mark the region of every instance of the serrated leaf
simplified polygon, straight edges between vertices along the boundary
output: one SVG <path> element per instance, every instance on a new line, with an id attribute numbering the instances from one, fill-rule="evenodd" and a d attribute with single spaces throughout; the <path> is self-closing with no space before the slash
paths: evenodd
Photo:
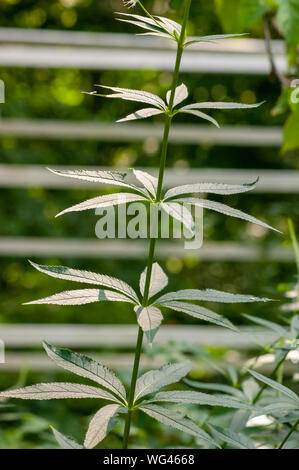
<path id="1" fill-rule="evenodd" d="M 181 198 L 179 199 L 175 199 L 172 201 L 176 202 L 187 203 L 191 204 L 218 212 L 233 217 L 242 219 L 252 223 L 274 231 L 280 233 L 280 231 L 259 220 L 254 217 L 247 214 L 239 210 L 230 207 L 224 204 L 214 201 L 207 200 L 203 199 L 189 198 Z"/>
<path id="2" fill-rule="evenodd" d="M 81 445 L 74 440 L 74 439 L 63 434 L 54 428 L 55 427 L 50 426 L 55 438 L 60 446 L 64 449 L 84 449 L 84 446 Z"/>
<path id="3" fill-rule="evenodd" d="M 173 105 L 172 107 L 174 107 L 181 103 L 183 101 L 188 98 L 188 90 L 185 84 L 183 82 L 181 85 L 177 87 L 175 91 Z M 170 89 L 167 93 L 166 98 L 167 103 L 169 106 L 171 95 L 171 91 Z"/>
<path id="4" fill-rule="evenodd" d="M 205 440 L 210 444 L 214 444 L 214 443 L 210 436 L 192 421 L 188 418 L 186 418 L 181 414 L 157 405 L 146 405 L 139 408 L 145 413 L 163 424 L 170 426 L 186 433 L 200 438 Z"/>
<path id="5" fill-rule="evenodd" d="M 221 428 L 219 427 L 209 425 L 209 427 L 214 435 L 220 440 L 232 445 L 234 447 L 236 447 L 240 449 L 255 449 L 255 448 L 251 441 L 243 435 L 239 433 L 236 433 L 230 430 Z"/>
<path id="6" fill-rule="evenodd" d="M 137 320 L 139 325 L 145 333 L 147 337 L 149 342 L 152 343 L 155 336 L 163 320 L 163 317 L 161 312 L 158 308 L 150 306 L 149 307 L 137 306 L 134 309 L 137 315 Z"/>
<path id="7" fill-rule="evenodd" d="M 107 89 L 111 90 L 116 94 L 106 95 L 107 98 L 120 98 L 129 101 L 133 101 L 146 103 L 154 106 L 163 110 L 166 108 L 164 101 L 158 96 L 152 93 L 147 92 L 143 91 L 123 88 L 106 86 L 102 85 L 95 85 Z"/>
<path id="8" fill-rule="evenodd" d="M 99 196 L 85 201 L 81 203 L 77 204 L 62 211 L 55 216 L 58 217 L 66 213 L 84 211 L 93 209 L 109 207 L 139 201 L 145 201 L 149 200 L 146 197 L 132 193 L 117 193 L 115 194 L 108 194 L 103 196 Z"/>
<path id="9" fill-rule="evenodd" d="M 124 118 L 117 120 L 118 123 L 129 121 L 136 120 L 144 119 L 152 116 L 162 114 L 163 112 L 162 110 L 155 108 L 145 108 L 140 110 L 139 110 L 129 115 L 128 115 Z"/>
<path id="10" fill-rule="evenodd" d="M 160 392 L 150 399 L 151 402 L 162 402 L 185 403 L 196 404 L 212 406 L 216 406 L 232 408 L 241 409 L 249 409 L 253 408 L 249 405 L 241 402 L 236 399 L 228 397 L 227 395 L 212 395 L 200 392 L 188 391 L 171 391 L 169 392 Z"/>
<path id="11" fill-rule="evenodd" d="M 108 301 L 127 302 L 136 303 L 127 297 L 114 291 L 94 289 L 83 289 L 81 290 L 77 290 L 65 291 L 48 297 L 25 303 L 23 305 L 45 304 L 64 305 L 82 305 L 96 302 L 101 301 Z"/>
<path id="12" fill-rule="evenodd" d="M 151 196 L 156 197 L 156 193 L 158 184 L 158 179 L 155 177 L 146 172 L 138 170 L 133 169 L 133 172 L 135 176 L 143 185 Z"/>
<path id="13" fill-rule="evenodd" d="M 201 102 L 197 103 L 194 103 L 181 108 L 181 110 L 205 109 L 226 109 L 224 110 L 231 109 L 249 109 L 256 108 L 262 105 L 264 102 L 257 103 L 253 104 L 249 104 L 230 102 Z"/>
<path id="14" fill-rule="evenodd" d="M 204 321 L 211 323 L 216 324 L 223 327 L 228 328 L 234 331 L 238 331 L 236 327 L 226 318 L 210 310 L 200 306 L 194 304 L 172 301 L 163 302 L 162 306 L 169 308 L 173 310 L 185 313 L 191 316 Z"/>
<path id="15" fill-rule="evenodd" d="M 194 109 L 190 109 L 186 107 L 182 107 L 178 112 L 180 113 L 191 114 L 195 116 L 208 121 L 215 125 L 218 128 L 220 128 L 220 126 L 218 122 L 213 118 L 205 113 L 202 112 Z"/>
<path id="16" fill-rule="evenodd" d="M 78 399 L 86 398 L 105 399 L 112 401 L 116 401 L 116 398 L 108 392 L 99 388 L 75 383 L 66 383 L 58 382 L 56 383 L 42 383 L 18 389 L 6 391 L 0 393 L 0 398 L 12 398 L 41 400 L 60 399 L 65 399 L 69 398 Z"/>
<path id="17" fill-rule="evenodd" d="M 233 294 L 225 292 L 212 289 L 196 290 L 198 289 L 184 289 L 174 292 L 170 292 L 158 298 L 154 303 L 155 304 L 159 305 L 169 301 L 186 300 L 195 300 L 212 302 L 227 303 L 241 303 L 262 302 L 266 302 L 271 300 L 266 298 L 261 298 L 250 295 Z"/>
<path id="18" fill-rule="evenodd" d="M 261 381 L 272 388 L 278 391 L 284 395 L 295 401 L 299 407 L 299 399 L 297 395 L 293 391 L 281 384 L 265 376 L 250 369 L 246 369 L 252 376 Z"/>
<path id="19" fill-rule="evenodd" d="M 175 219 L 182 223 L 189 231 L 192 235 L 194 235 L 195 227 L 195 225 L 193 217 L 191 213 L 186 207 L 176 203 L 177 202 L 162 202 L 161 204 L 160 202 L 160 207 L 168 214 Z"/>
<path id="20" fill-rule="evenodd" d="M 135 396 L 134 400 L 135 402 L 144 396 L 153 393 L 170 384 L 175 383 L 179 381 L 188 374 L 192 367 L 191 361 L 185 361 L 185 362 L 166 365 L 158 370 L 153 370 L 148 372 L 144 374 L 137 380 L 135 392 Z"/>
<path id="21" fill-rule="evenodd" d="M 149 298 L 153 297 L 155 295 L 162 290 L 168 285 L 168 278 L 164 271 L 163 270 L 157 262 L 155 262 L 152 266 L 151 278 L 150 282 L 149 293 Z M 144 295 L 144 291 L 147 273 L 147 267 L 143 272 L 140 277 L 140 291 L 142 295 Z"/>
<path id="22" fill-rule="evenodd" d="M 244 397 L 243 393 L 238 389 L 228 385 L 215 383 L 208 383 L 196 381 L 188 379 L 185 379 L 184 382 L 185 383 L 191 387 L 204 390 L 210 390 L 223 392 L 234 396 L 240 399 L 243 399 Z"/>
<path id="23" fill-rule="evenodd" d="M 190 184 L 176 187 L 172 188 L 165 193 L 164 200 L 166 200 L 183 194 L 202 193 L 208 193 L 226 195 L 238 194 L 252 190 L 257 186 L 258 178 L 255 182 L 248 184 L 235 185 L 216 183 L 202 183 Z"/>
<path id="24" fill-rule="evenodd" d="M 135 191 L 144 194 L 146 193 L 143 190 L 132 184 L 126 183 L 124 180 L 126 176 L 126 173 L 114 172 L 98 170 L 56 170 L 48 168 L 48 170 L 57 175 L 60 176 L 87 181 L 94 183 L 105 184 L 129 188 Z"/>
<path id="25" fill-rule="evenodd" d="M 113 405 L 108 405 L 102 408 L 95 414 L 90 423 L 84 442 L 84 446 L 89 449 L 93 448 L 100 442 L 105 438 L 111 428 L 111 421 L 115 416 L 120 408 L 120 405 L 111 404 Z"/>
<path id="26" fill-rule="evenodd" d="M 33 262 L 29 260 L 30 264 L 36 269 L 41 272 L 55 278 L 77 282 L 89 284 L 100 285 L 105 287 L 119 292 L 123 294 L 132 300 L 137 303 L 139 302 L 137 295 L 135 292 L 128 284 L 121 280 L 108 276 L 87 271 L 78 270 L 62 266 L 52 266 L 40 265 Z"/>
<path id="27" fill-rule="evenodd" d="M 90 358 L 82 354 L 77 353 L 65 348 L 61 348 L 51 345 L 47 342 L 43 342 L 44 348 L 50 358 L 59 366 L 75 374 L 89 379 L 108 389 L 123 400 L 126 400 L 126 392 L 122 383 L 114 373 L 108 368 L 102 365 Z M 114 397 L 113 397 L 113 401 L 120 401 Z"/>

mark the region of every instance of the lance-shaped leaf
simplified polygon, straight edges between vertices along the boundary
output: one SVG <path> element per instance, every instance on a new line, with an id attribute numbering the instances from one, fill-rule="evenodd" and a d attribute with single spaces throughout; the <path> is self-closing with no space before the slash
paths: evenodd
<path id="1" fill-rule="evenodd" d="M 118 98 L 123 99 L 129 101 L 141 102 L 149 104 L 161 109 L 161 110 L 165 110 L 166 106 L 165 102 L 158 96 L 152 93 L 144 91 L 130 89 L 100 85 L 95 85 L 103 88 L 111 90 L 115 93 L 114 94 L 106 95 L 107 98 Z"/>
<path id="2" fill-rule="evenodd" d="M 257 185 L 258 179 L 252 183 L 246 184 L 235 185 L 231 184 L 211 183 L 202 183 L 190 184 L 176 187 L 172 188 L 165 193 L 164 200 L 166 200 L 183 194 L 202 193 L 208 193 L 224 195 L 228 195 L 244 193 L 254 189 Z"/>
<path id="3" fill-rule="evenodd" d="M 46 342 L 43 342 L 43 346 L 49 357 L 59 366 L 75 374 L 89 379 L 108 389 L 124 401 L 126 400 L 126 392 L 122 383 L 116 375 L 108 368 L 102 365 L 90 358 L 82 354 L 76 353 L 68 349 L 56 347 Z M 114 397 L 113 397 L 113 401 L 120 401 Z"/>
<path id="4" fill-rule="evenodd" d="M 84 446 L 81 445 L 74 440 L 74 439 L 63 434 L 51 426 L 50 426 L 53 433 L 57 441 L 61 448 L 66 449 L 84 449 Z"/>
<path id="5" fill-rule="evenodd" d="M 278 230 L 259 220 L 254 217 L 247 214 L 239 210 L 230 207 L 224 204 L 217 202 L 203 199 L 189 198 L 182 198 L 178 199 L 174 199 L 173 202 L 177 202 L 188 203 L 201 207 L 215 211 L 232 217 L 239 218 L 252 223 L 263 227 L 280 233 Z"/>
<path id="6" fill-rule="evenodd" d="M 133 172 L 135 176 L 142 184 L 150 195 L 154 197 L 156 196 L 157 189 L 158 183 L 158 179 L 155 177 L 146 172 L 138 170 L 133 169 Z"/>
<path id="7" fill-rule="evenodd" d="M 175 219 L 182 223 L 188 230 L 192 235 L 194 235 L 195 229 L 195 225 L 194 220 L 191 213 L 186 207 L 179 204 L 176 201 L 172 202 L 164 202 L 160 203 L 160 207 L 168 214 Z"/>
<path id="8" fill-rule="evenodd" d="M 155 108 L 145 108 L 128 115 L 124 118 L 117 120 L 118 123 L 135 120 L 138 120 L 148 118 L 153 116 L 156 115 L 162 114 L 163 112 L 162 110 Z"/>
<path id="9" fill-rule="evenodd" d="M 247 33 L 243 33 L 241 34 L 230 34 L 212 35 L 189 38 L 189 39 L 184 45 L 185 48 L 191 45 L 196 43 L 207 42 L 214 42 L 218 40 L 240 37 L 249 34 Z"/>
<path id="10" fill-rule="evenodd" d="M 264 102 L 257 103 L 253 104 L 247 104 L 231 102 L 201 102 L 197 103 L 194 103 L 186 106 L 180 109 L 180 111 L 182 110 L 207 109 L 222 109 L 226 110 L 231 109 L 249 109 L 256 108 L 262 105 Z"/>
<path id="11" fill-rule="evenodd" d="M 108 405 L 102 408 L 95 414 L 90 423 L 84 442 L 84 446 L 89 449 L 93 448 L 100 442 L 104 439 L 111 429 L 114 423 L 112 425 L 113 419 L 121 407 L 119 405 L 111 404 L 113 405 Z"/>
<path id="12" fill-rule="evenodd" d="M 234 387 L 225 384 L 211 383 L 201 382 L 188 379 L 185 379 L 184 382 L 185 383 L 189 386 L 195 388 L 205 390 L 210 390 L 227 393 L 228 394 L 233 395 L 237 398 L 242 400 L 244 397 L 243 393 L 238 389 Z"/>
<path id="13" fill-rule="evenodd" d="M 169 301 L 184 300 L 195 300 L 212 302 L 227 303 L 241 303 L 262 302 L 266 302 L 271 300 L 266 298 L 261 298 L 250 295 L 233 294 L 212 289 L 196 290 L 198 289 L 184 289 L 174 292 L 170 292 L 158 298 L 154 303 L 155 304 L 159 305 Z"/>
<path id="14" fill-rule="evenodd" d="M 32 266 L 36 269 L 43 273 L 55 278 L 77 282 L 89 284 L 100 285 L 109 289 L 117 291 L 123 294 L 135 302 L 139 302 L 137 295 L 133 289 L 126 283 L 116 278 L 100 274 L 87 271 L 83 271 L 70 268 L 62 266 L 52 266 L 40 265 L 33 262 L 29 261 Z"/>
<path id="15" fill-rule="evenodd" d="M 161 392 L 157 394 L 148 401 L 153 402 L 162 402 L 185 403 L 224 407 L 240 409 L 253 409 L 250 405 L 241 402 L 236 399 L 228 397 L 227 395 L 212 395 L 200 392 L 186 391 L 172 391 L 168 392 Z"/>
<path id="16" fill-rule="evenodd" d="M 191 114 L 202 119 L 206 120 L 210 122 L 218 128 L 220 128 L 220 126 L 218 122 L 213 118 L 205 113 L 202 112 L 194 109 L 191 109 L 186 106 L 186 107 L 181 108 L 178 112 L 180 113 Z"/>
<path id="17" fill-rule="evenodd" d="M 70 398 L 77 399 L 89 398 L 98 399 L 105 399 L 110 401 L 117 402 L 117 398 L 110 393 L 97 387 L 90 386 L 74 383 L 64 383 L 58 382 L 56 383 L 42 383 L 18 389 L 6 391 L 0 393 L 0 398 L 12 398 L 41 400 L 60 399 L 66 399 Z"/>
<path id="18" fill-rule="evenodd" d="M 252 443 L 248 438 L 243 435 L 239 433 L 234 432 L 230 430 L 221 428 L 219 427 L 209 425 L 209 428 L 216 438 L 218 438 L 221 442 L 225 442 L 233 446 L 234 447 L 241 449 L 255 449 L 254 445 Z"/>
<path id="19" fill-rule="evenodd" d="M 150 282 L 149 293 L 149 298 L 153 297 L 155 295 L 166 287 L 168 283 L 168 278 L 164 271 L 163 270 L 157 262 L 155 262 L 152 266 L 151 278 Z M 144 295 L 144 291 L 147 273 L 147 267 L 143 272 L 140 277 L 140 291 L 142 295 Z"/>
<path id="20" fill-rule="evenodd" d="M 144 196 L 131 193 L 117 193 L 115 194 L 110 194 L 96 197 L 75 205 L 64 210 L 57 214 L 56 217 L 58 217 L 66 213 L 83 211 L 88 210 L 113 206 L 130 203 L 130 202 L 145 201 L 149 200 Z"/>
<path id="21" fill-rule="evenodd" d="M 155 18 L 159 20 L 164 25 L 168 32 L 172 34 L 175 32 L 179 35 L 180 35 L 181 31 L 181 25 L 178 23 L 168 18 L 160 16 L 155 16 Z"/>
<path id="22" fill-rule="evenodd" d="M 192 367 L 191 361 L 184 361 L 186 362 L 170 364 L 164 366 L 158 370 L 153 370 L 145 373 L 137 380 L 134 400 L 135 402 L 144 396 L 153 393 L 170 384 L 175 383 L 179 381 L 188 374 Z"/>
<path id="23" fill-rule="evenodd" d="M 186 99 L 187 99 L 188 95 L 188 90 L 185 84 L 183 82 L 181 85 L 176 88 L 174 96 L 173 107 L 177 106 L 179 104 Z M 167 93 L 166 98 L 167 103 L 169 106 L 170 102 L 171 95 L 171 91 L 170 89 Z"/>
<path id="24" fill-rule="evenodd" d="M 101 301 L 108 301 L 127 302 L 136 303 L 127 297 L 114 291 L 94 289 L 83 289 L 81 290 L 77 290 L 65 291 L 48 297 L 25 303 L 23 305 L 43 304 L 66 305 L 82 305 L 96 302 Z"/>
<path id="25" fill-rule="evenodd" d="M 261 326 L 263 326 L 280 335 L 285 335 L 286 337 L 288 333 L 286 329 L 276 323 L 260 318 L 251 315 L 245 314 L 242 316 Z"/>
<path id="26" fill-rule="evenodd" d="M 236 331 L 238 331 L 236 327 L 226 318 L 210 310 L 200 306 L 193 304 L 182 302 L 170 301 L 168 302 L 163 302 L 162 306 L 169 308 L 173 310 L 185 313 L 191 316 L 201 320 L 221 326 Z"/>
<path id="27" fill-rule="evenodd" d="M 246 370 L 252 375 L 252 376 L 261 381 L 265 384 L 278 391 L 296 402 L 298 407 L 299 407 L 299 398 L 296 394 L 296 393 L 291 390 L 283 385 L 261 374 L 249 369 Z"/>
<path id="28" fill-rule="evenodd" d="M 142 188 L 140 188 L 132 184 L 130 184 L 124 181 L 126 174 L 124 173 L 107 171 L 97 170 L 56 170 L 48 168 L 48 170 L 57 175 L 91 182 L 94 183 L 105 184 L 122 187 L 129 188 L 144 195 L 146 195 Z"/>
<path id="29" fill-rule="evenodd" d="M 149 342 L 152 343 L 155 336 L 163 320 L 163 317 L 161 312 L 158 308 L 150 306 L 146 307 L 140 306 L 136 306 L 134 309 L 137 315 L 137 320 L 139 325 L 145 333 L 147 337 Z"/>
<path id="30" fill-rule="evenodd" d="M 185 417 L 179 413 L 165 408 L 157 405 L 146 405 L 139 408 L 144 412 L 161 423 L 180 430 L 189 434 L 203 439 L 209 443 L 214 445 L 214 443 L 210 436 L 198 426 L 190 419 Z"/>

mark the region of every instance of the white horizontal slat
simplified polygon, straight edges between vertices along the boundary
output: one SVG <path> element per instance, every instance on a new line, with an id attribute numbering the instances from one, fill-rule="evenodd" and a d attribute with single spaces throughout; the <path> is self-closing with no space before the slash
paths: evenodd
<path id="1" fill-rule="evenodd" d="M 79 140 L 90 139 L 105 142 L 120 142 L 143 141 L 147 139 L 153 139 L 162 140 L 163 126 L 159 124 L 146 124 L 142 123 L 132 124 L 109 124 L 86 121 L 69 121 L 40 119 L 36 120 L 0 119 L 0 135 L 34 139 L 52 139 L 57 140 L 64 139 Z M 190 124 L 173 124 L 170 134 L 170 142 L 174 144 L 207 145 L 216 145 L 250 147 L 281 147 L 283 139 L 281 126 L 223 126 L 220 130 L 208 125 Z"/>
<path id="2" fill-rule="evenodd" d="M 86 239 L 22 237 L 0 237 L 0 256 L 7 257 L 51 257 L 51 256 L 63 258 L 69 257 L 78 258 L 123 259 L 143 259 L 148 249 L 148 243 L 144 241 L 130 240 L 108 240 Z M 160 259 L 166 259 L 172 256 L 180 258 L 186 258 L 191 257 L 202 261 L 259 262 L 265 261 L 288 262 L 294 262 L 294 256 L 291 249 L 281 248 L 281 246 L 268 248 L 246 245 L 241 243 L 219 242 L 205 242 L 201 248 L 196 250 L 184 249 L 184 242 L 161 242 L 157 245 L 156 256 Z"/>
<path id="3" fill-rule="evenodd" d="M 0 43 L 43 44 L 61 45 L 62 46 L 66 45 L 103 47 L 135 48 L 143 49 L 147 48 L 156 49 L 175 49 L 175 43 L 171 41 L 166 41 L 160 38 L 141 36 L 125 33 L 100 33 L 76 31 L 53 30 L 22 28 L 8 28 L 2 27 L 0 30 Z M 221 40 L 216 43 L 204 43 L 191 45 L 192 49 L 225 52 L 239 52 L 248 53 L 265 54 L 265 41 L 261 39 L 243 38 Z M 283 40 L 272 40 L 272 50 L 274 54 L 281 55 L 285 54 L 285 44 Z"/>
<path id="4" fill-rule="evenodd" d="M 172 71 L 175 58 L 175 51 L 167 42 L 161 47 L 161 42 L 150 40 L 146 43 L 146 40 L 140 41 L 139 37 L 129 40 L 132 45 L 126 48 L 125 54 L 123 47 L 108 47 L 108 41 L 104 42 L 103 35 L 97 38 L 93 35 L 88 39 L 88 33 L 73 33 L 68 39 L 59 32 L 55 40 L 55 33 L 46 32 L 39 42 L 32 32 L 28 38 L 21 41 L 22 33 L 10 32 L 9 38 L 5 39 L 5 31 L 2 31 L 2 43 L 0 47 L 0 64 L 4 66 L 59 68 L 74 68 L 97 70 L 126 70 L 157 69 L 163 71 Z M 203 72 L 210 73 L 224 73 L 253 74 L 264 75 L 270 73 L 270 64 L 265 52 L 261 53 L 261 45 L 246 46 L 251 39 L 237 40 L 239 45 L 234 48 L 232 40 L 228 42 L 228 46 L 214 44 L 197 47 L 185 51 L 182 61 L 181 71 L 193 73 Z M 287 70 L 287 61 L 281 47 L 277 47 L 275 52 L 280 51 L 275 56 L 277 68 L 284 74 Z M 111 44 L 119 44 L 121 34 L 114 40 L 110 38 Z M 124 35 L 123 44 L 128 44 L 128 35 Z M 149 44 L 144 49 L 140 49 L 141 44 Z"/>
<path id="5" fill-rule="evenodd" d="M 12 325 L 2 325 L 0 331 L 0 337 L 4 342 L 7 349 L 35 347 L 40 347 L 43 339 L 54 345 L 75 348 L 116 348 L 134 348 L 136 343 L 137 325 L 86 325 L 42 324 L 14 324 Z M 246 333 L 246 327 L 241 328 L 242 333 L 238 333 L 221 328 L 210 326 L 181 326 L 163 325 L 157 334 L 155 342 L 158 345 L 166 344 L 170 341 L 176 341 L 190 345 L 211 345 L 216 344 L 221 347 L 234 347 L 238 349 L 252 349 L 256 348 L 256 344 L 252 341 L 252 337 Z M 270 344 L 274 341 L 277 335 L 270 334 L 262 328 L 258 328 L 254 327 L 253 330 L 261 343 Z"/>
<path id="6" fill-rule="evenodd" d="M 179 169 L 167 168 L 165 172 L 165 188 L 173 187 L 177 185 L 191 184 L 198 182 L 215 182 L 235 184 L 254 182 L 258 176 L 260 178 L 256 188 L 251 192 L 260 193 L 299 193 L 299 171 L 293 170 L 270 170 L 252 169 L 248 170 L 240 169 L 211 169 L 207 168 Z M 104 188 L 104 186 L 71 178 L 62 177 L 54 174 L 42 165 L 36 165 L 0 164 L 0 187 L 4 187 L 8 188 L 13 187 L 30 187 L 38 185 L 47 188 L 57 189 L 74 188 L 81 188 L 94 190 L 96 188 Z M 86 169 L 111 170 L 111 167 L 71 166 L 51 165 L 51 168 L 62 170 L 75 169 Z M 137 168 L 151 173 L 152 175 L 158 176 L 158 168 Z M 127 171 L 127 177 L 129 182 L 136 182 L 131 172 Z"/>

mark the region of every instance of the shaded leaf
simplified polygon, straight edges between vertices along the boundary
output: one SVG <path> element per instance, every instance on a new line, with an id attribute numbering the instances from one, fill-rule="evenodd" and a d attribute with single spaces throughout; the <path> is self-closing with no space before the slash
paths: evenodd
<path id="1" fill-rule="evenodd" d="M 153 339 L 159 328 L 163 319 L 162 313 L 158 308 L 150 306 L 149 307 L 137 306 L 134 309 L 137 315 L 137 320 L 139 325 L 145 333 L 150 343 L 152 343 Z"/>
<path id="2" fill-rule="evenodd" d="M 200 438 L 205 440 L 210 444 L 214 444 L 214 443 L 210 436 L 192 421 L 188 418 L 186 418 L 181 414 L 157 405 L 146 405 L 139 408 L 143 411 L 150 416 L 163 424 L 170 426 L 186 433 Z"/>
<path id="3" fill-rule="evenodd" d="M 151 402 L 162 402 L 185 403 L 224 407 L 240 409 L 251 409 L 252 407 L 233 398 L 231 398 L 226 395 L 213 395 L 200 392 L 188 391 L 172 391 L 168 392 L 160 392 L 150 399 Z"/>
<path id="4" fill-rule="evenodd" d="M 251 315 L 245 314 L 243 314 L 244 317 L 259 325 L 263 326 L 280 335 L 287 335 L 287 330 L 281 326 L 276 323 L 260 318 Z"/>
<path id="5" fill-rule="evenodd" d="M 135 402 L 144 396 L 157 391 L 166 386 L 170 384 L 175 383 L 181 380 L 181 378 L 186 376 L 191 369 L 192 365 L 191 361 L 185 361 L 185 362 L 166 365 L 158 370 L 153 370 L 148 372 L 144 374 L 137 380 L 135 394 Z"/>
<path id="6" fill-rule="evenodd" d="M 195 116 L 208 121 L 215 125 L 218 128 L 220 128 L 220 126 L 218 122 L 213 118 L 205 113 L 199 111 L 194 109 L 190 109 L 186 107 L 182 107 L 178 112 L 187 114 L 191 114 Z"/>
<path id="7" fill-rule="evenodd" d="M 107 98 L 120 98 L 129 101 L 143 102 L 144 103 L 150 104 L 163 110 L 167 107 L 164 102 L 158 95 L 144 91 L 130 89 L 100 85 L 95 85 L 103 88 L 111 90 L 116 94 L 106 95 Z"/>
<path id="8" fill-rule="evenodd" d="M 213 42 L 219 40 L 232 38 L 239 37 L 246 35 L 247 35 L 247 33 L 244 33 L 240 34 L 227 34 L 215 35 L 211 35 L 199 37 L 195 37 L 185 43 L 184 46 L 187 47 L 195 43 L 206 42 Z"/>
<path id="9" fill-rule="evenodd" d="M 236 433 L 230 430 L 221 428 L 219 427 L 209 425 L 209 427 L 216 438 L 223 442 L 223 441 L 233 446 L 234 447 L 241 449 L 255 449 L 255 448 L 251 441 L 243 435 L 239 433 Z"/>
<path id="10" fill-rule="evenodd" d="M 123 400 L 126 400 L 126 392 L 122 383 L 114 373 L 113 371 L 90 358 L 82 354 L 77 353 L 65 348 L 61 348 L 51 345 L 47 342 L 43 342 L 43 345 L 49 357 L 59 366 L 75 374 L 89 379 L 108 389 Z M 113 397 L 113 401 L 117 401 L 115 397 Z"/>
<path id="11" fill-rule="evenodd" d="M 234 387 L 228 385 L 215 383 L 208 383 L 196 381 L 188 379 L 185 379 L 184 382 L 185 383 L 191 387 L 199 389 L 207 390 L 211 390 L 218 391 L 230 394 L 235 396 L 240 399 L 244 399 L 243 393 L 238 389 Z"/>
<path id="12" fill-rule="evenodd" d="M 246 370 L 252 375 L 252 376 L 261 381 L 272 388 L 275 389 L 284 395 L 295 401 L 299 407 L 299 399 L 297 395 L 293 391 L 281 384 L 261 374 L 249 369 Z"/>
<path id="13" fill-rule="evenodd" d="M 64 449 L 84 449 L 84 446 L 81 445 L 74 440 L 74 439 L 63 434 L 51 426 L 50 426 L 53 433 L 59 445 Z"/>

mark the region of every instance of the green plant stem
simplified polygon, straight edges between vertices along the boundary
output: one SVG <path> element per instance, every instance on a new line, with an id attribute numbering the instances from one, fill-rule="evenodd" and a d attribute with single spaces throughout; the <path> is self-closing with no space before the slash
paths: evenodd
<path id="1" fill-rule="evenodd" d="M 293 222 L 291 219 L 288 219 L 288 224 L 290 236 L 292 241 L 293 247 L 295 254 L 297 269 L 297 273 L 299 277 L 299 247 L 298 242 L 296 236 L 294 227 Z"/>
<path id="2" fill-rule="evenodd" d="M 184 46 L 187 24 L 192 0 L 185 0 L 185 7 L 181 34 L 178 42 L 175 67 L 173 75 L 171 90 L 171 94 L 169 102 L 169 115 L 165 115 L 164 131 L 161 152 L 159 174 L 157 191 L 156 202 L 160 201 L 162 193 L 164 173 L 165 169 L 168 146 L 169 135 L 172 119 L 172 113 L 175 93 L 179 78 L 180 67 Z M 142 329 L 139 327 L 135 353 L 134 363 L 130 387 L 128 406 L 128 410 L 125 427 L 123 442 L 123 449 L 127 449 L 129 440 L 132 415 L 132 410 L 139 368 L 142 347 L 143 337 L 144 335 Z M 149 293 L 152 270 L 154 259 L 156 240 L 156 238 L 151 238 L 149 248 L 147 268 L 142 305 L 147 307 Z M 138 2 L 142 8 L 142 3 Z"/>
<path id="3" fill-rule="evenodd" d="M 298 419 L 291 428 L 281 443 L 278 447 L 278 449 L 282 449 L 284 445 L 288 440 L 289 438 L 296 429 L 299 424 L 299 419 Z"/>
<path id="4" fill-rule="evenodd" d="M 270 376 L 270 378 L 273 378 L 280 367 L 283 363 L 287 356 L 288 352 L 284 354 L 278 362 L 272 372 Z M 255 397 L 252 404 L 254 404 L 258 401 L 261 396 L 263 392 L 267 386 L 268 385 L 264 384 L 263 385 Z"/>

